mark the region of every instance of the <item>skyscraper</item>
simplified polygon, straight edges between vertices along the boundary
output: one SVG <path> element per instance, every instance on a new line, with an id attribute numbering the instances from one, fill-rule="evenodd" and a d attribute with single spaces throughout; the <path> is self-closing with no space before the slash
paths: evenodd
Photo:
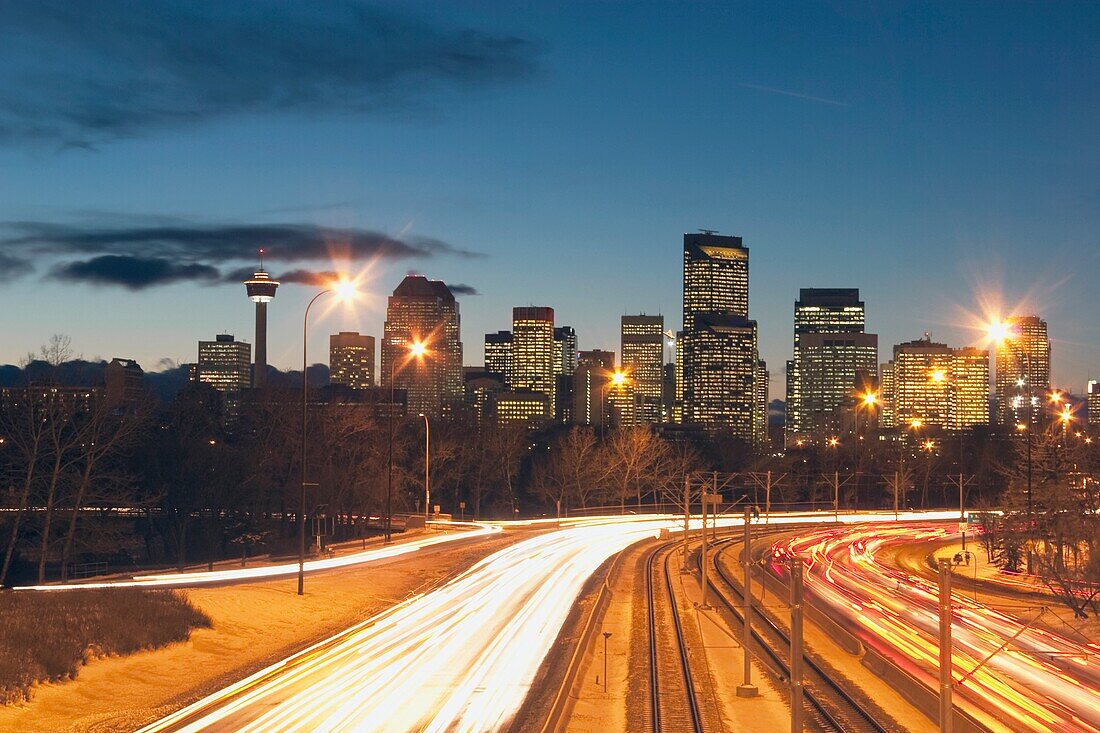
<path id="1" fill-rule="evenodd" d="M 513 309 L 513 349 L 512 372 L 508 379 L 509 385 L 513 389 L 539 392 L 546 396 L 549 410 L 548 418 L 554 415 L 556 403 L 554 397 L 556 380 L 554 370 L 554 312 L 552 307 L 517 307 Z"/>
<path id="2" fill-rule="evenodd" d="M 759 447 L 766 447 L 770 442 L 770 438 L 768 426 L 769 381 L 769 373 L 765 361 L 758 359 L 754 376 L 753 440 Z"/>
<path id="3" fill-rule="evenodd" d="M 1087 384 L 1087 400 L 1086 404 L 1088 416 L 1088 425 L 1100 425 L 1100 381 L 1094 380 L 1089 380 Z"/>
<path id="4" fill-rule="evenodd" d="M 1010 336 L 996 346 L 995 389 L 997 420 L 1000 424 L 1010 426 L 1026 423 L 1029 410 L 1034 423 L 1042 416 L 1043 394 L 1050 389 L 1050 363 L 1051 351 L 1046 322 L 1037 316 L 1014 316 L 1005 320 Z M 1032 400 L 1030 411 L 1027 404 L 1029 392 Z"/>
<path id="5" fill-rule="evenodd" d="M 572 390 L 573 407 L 570 422 L 581 425 L 601 425 L 607 416 L 606 403 L 606 391 L 615 362 L 615 353 L 602 350 L 592 350 L 578 352 L 578 365 L 574 371 Z"/>
<path id="6" fill-rule="evenodd" d="M 382 387 L 390 387 L 392 373 L 394 387 L 407 390 L 408 413 L 432 416 L 449 415 L 462 403 L 464 391 L 459 309 L 453 294 L 444 282 L 410 274 L 398 286 L 389 298 L 381 354 L 382 368 L 380 379 Z M 423 358 L 410 358 L 408 350 L 414 343 L 423 343 L 428 347 Z"/>
<path id="7" fill-rule="evenodd" d="M 251 345 L 245 342 L 237 342 L 232 334 L 218 334 L 214 341 L 198 341 L 198 360 L 196 366 L 196 377 L 198 381 L 228 395 L 238 395 L 241 390 L 248 388 L 251 384 Z"/>
<path id="8" fill-rule="evenodd" d="M 265 382 L 267 367 L 267 304 L 273 300 L 277 289 L 280 283 L 272 279 L 263 266 L 263 259 L 264 249 L 259 249 L 260 266 L 250 279 L 244 282 L 249 300 L 255 303 L 255 364 L 252 377 L 252 386 L 256 388 L 262 388 Z"/>
<path id="9" fill-rule="evenodd" d="M 142 393 L 144 380 L 144 371 L 136 361 L 130 359 L 114 358 L 107 365 L 105 369 L 106 396 L 107 404 L 112 407 L 116 407 L 133 403 L 140 399 Z"/>
<path id="10" fill-rule="evenodd" d="M 894 358 L 889 364 L 883 364 L 881 397 L 883 407 L 880 422 L 881 427 L 908 427 L 916 424 L 950 430 L 964 430 L 989 423 L 989 355 L 987 351 L 970 347 L 954 349 L 932 341 L 927 334 L 923 339 L 896 345 L 893 350 Z"/>
<path id="11" fill-rule="evenodd" d="M 353 332 L 340 332 L 330 336 L 329 362 L 331 383 L 359 389 L 364 389 L 374 385 L 375 347 L 374 337 Z"/>
<path id="12" fill-rule="evenodd" d="M 837 432 L 840 420 L 838 410 L 848 403 L 859 385 L 871 382 L 877 369 L 877 335 L 865 333 L 865 306 L 855 288 L 803 288 L 794 309 L 794 343 L 793 358 L 787 365 L 786 410 L 786 433 L 788 437 L 804 434 L 818 436 Z"/>
<path id="13" fill-rule="evenodd" d="M 990 421 L 989 399 L 990 375 L 990 366 L 989 351 L 969 347 L 952 350 L 952 357 L 949 388 L 950 396 L 951 427 L 955 430 L 964 430 L 979 425 L 988 425 Z"/>
<path id="14" fill-rule="evenodd" d="M 487 372 L 498 374 L 506 380 L 512 372 L 512 352 L 513 342 L 512 331 L 501 331 L 485 334 L 484 341 L 484 365 Z"/>
<path id="15" fill-rule="evenodd" d="M 754 417 L 757 394 L 755 385 L 758 363 L 757 323 L 748 319 L 748 249 L 744 247 L 740 237 L 719 235 L 709 232 L 684 234 L 683 287 L 683 337 L 680 341 L 684 422 L 701 424 L 711 430 L 724 429 L 747 441 L 763 442 L 764 437 L 756 432 Z"/>
<path id="16" fill-rule="evenodd" d="M 629 373 L 637 403 L 635 410 L 638 422 L 658 423 L 663 421 L 662 399 L 662 388 L 664 357 L 664 316 L 622 315 L 621 320 L 621 366 Z"/>
<path id="17" fill-rule="evenodd" d="M 554 327 L 554 349 L 553 370 L 556 375 L 571 375 L 576 367 L 578 361 L 577 338 L 575 329 L 570 326 Z"/>

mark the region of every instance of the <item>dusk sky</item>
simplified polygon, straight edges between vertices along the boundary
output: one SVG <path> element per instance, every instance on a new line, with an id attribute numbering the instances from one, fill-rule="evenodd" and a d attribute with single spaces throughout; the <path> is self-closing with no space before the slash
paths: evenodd
<path id="1" fill-rule="evenodd" d="M 741 236 L 751 251 L 750 316 L 758 320 L 774 398 L 783 396 L 784 362 L 791 356 L 793 303 L 800 287 L 859 287 L 884 361 L 892 345 L 924 334 L 957 347 L 977 342 L 967 324 L 992 304 L 1046 317 L 1053 341 L 1053 382 L 1080 393 L 1088 376 L 1100 377 L 1100 6 L 1084 3 L 729 3 L 436 3 L 362 3 L 4 2 L 0 14 L 0 306 L 6 315 L 0 362 L 14 362 L 60 332 L 86 357 L 131 357 L 153 371 L 161 360 L 195 361 L 197 341 L 224 331 L 252 341 L 254 314 L 237 271 L 255 267 L 254 248 L 266 245 L 275 276 L 343 269 L 331 256 L 350 253 L 354 272 L 370 268 L 369 298 L 353 312 L 334 309 L 311 327 L 310 361 L 327 361 L 327 334 L 351 328 L 380 336 L 386 296 L 409 270 L 459 285 L 466 364 L 480 364 L 483 333 L 509 327 L 513 305 L 554 306 L 558 324 L 576 327 L 581 348 L 618 349 L 618 318 L 623 313 L 663 313 L 673 329 L 680 320 L 682 233 L 703 227 Z M 269 361 L 283 369 L 300 363 L 302 310 L 315 288 L 287 282 L 270 309 Z"/>

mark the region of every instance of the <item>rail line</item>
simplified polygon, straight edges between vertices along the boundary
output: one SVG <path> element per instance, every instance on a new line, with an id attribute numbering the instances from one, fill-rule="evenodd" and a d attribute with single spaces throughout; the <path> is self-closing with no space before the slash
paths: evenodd
<path id="1" fill-rule="evenodd" d="M 804 667 L 806 671 L 804 693 L 809 705 L 809 722 L 816 722 L 821 730 L 842 733 L 891 733 L 870 711 L 825 671 L 812 655 L 806 654 Z M 790 637 L 755 605 L 755 616 L 752 635 L 760 650 L 766 658 L 768 666 L 782 678 L 789 679 L 790 671 L 788 661 L 790 650 Z M 728 574 L 719 561 L 720 556 L 727 551 L 732 540 L 727 540 L 721 549 L 717 549 L 712 558 L 717 575 L 726 586 L 738 592 L 742 586 Z M 744 623 L 742 610 L 713 579 L 708 583 L 715 592 L 720 602 L 740 623 Z"/>
<path id="2" fill-rule="evenodd" d="M 649 655 L 650 728 L 653 733 L 691 731 L 702 733 L 703 729 L 701 711 L 696 695 L 681 618 L 674 593 L 669 564 L 672 553 L 671 548 L 680 543 L 670 542 L 657 547 L 648 555 L 646 583 Z M 659 594 L 654 582 L 655 571 L 663 573 L 664 579 L 662 596 L 666 602 L 660 605 L 656 599 Z M 671 629 L 673 634 L 659 635 L 658 612 L 667 613 L 671 624 L 662 625 L 665 630 Z M 668 653 L 670 645 L 675 648 L 676 666 Z M 662 555 L 661 569 L 656 568 L 658 559 Z M 674 696 L 673 690 L 680 693 Z"/>

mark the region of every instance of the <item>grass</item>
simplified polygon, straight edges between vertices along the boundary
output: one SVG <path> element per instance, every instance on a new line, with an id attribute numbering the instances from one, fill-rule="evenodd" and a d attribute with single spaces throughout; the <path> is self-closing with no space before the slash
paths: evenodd
<path id="1" fill-rule="evenodd" d="M 211 620 L 178 592 L 135 589 L 99 589 L 47 592 L 0 592 L 0 705 L 30 699 L 34 683 L 75 678 L 81 665 L 96 657 L 128 654 L 186 640 L 193 628 L 211 626 Z"/>

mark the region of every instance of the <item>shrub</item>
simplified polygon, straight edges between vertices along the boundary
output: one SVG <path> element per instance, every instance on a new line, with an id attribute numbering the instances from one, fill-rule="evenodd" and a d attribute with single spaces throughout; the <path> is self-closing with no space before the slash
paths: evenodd
<path id="1" fill-rule="evenodd" d="M 210 627 L 210 619 L 178 592 L 121 588 L 117 589 L 67 590 L 40 592 L 0 592 L 0 705 L 29 699 L 31 687 L 37 682 L 74 679 L 81 665 L 98 656 L 128 654 L 141 650 L 161 647 L 176 641 L 187 640 L 193 627 Z"/>

